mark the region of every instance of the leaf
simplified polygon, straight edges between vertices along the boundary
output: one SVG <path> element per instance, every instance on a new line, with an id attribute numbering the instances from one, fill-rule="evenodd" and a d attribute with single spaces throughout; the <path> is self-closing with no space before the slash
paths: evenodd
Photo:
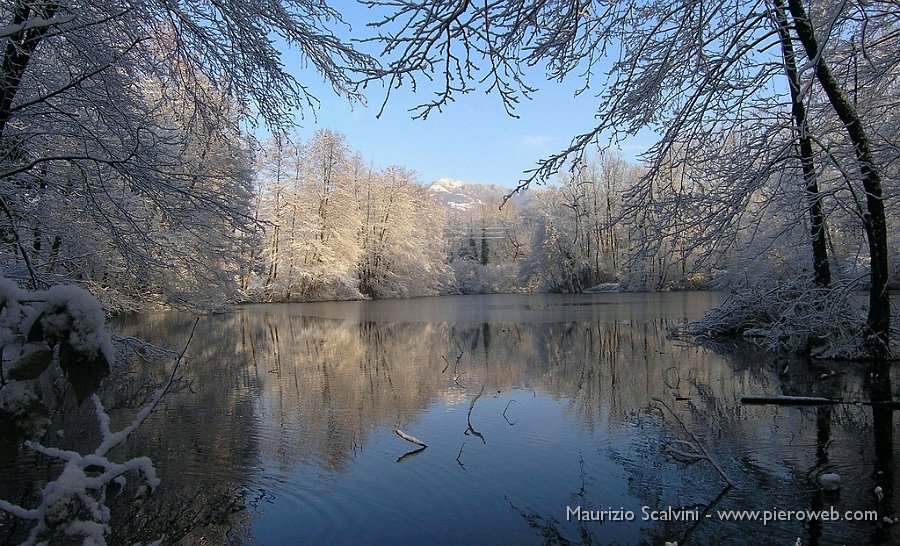
<path id="1" fill-rule="evenodd" d="M 73 348 L 67 340 L 63 340 L 60 344 L 59 353 L 59 359 L 60 365 L 79 402 L 83 400 L 96 391 L 103 379 L 109 374 L 110 366 L 101 351 L 93 351 L 89 353 L 80 352 Z"/>
<path id="2" fill-rule="evenodd" d="M 34 320 L 30 329 L 27 335 L 27 342 L 31 342 L 44 341 L 45 337 L 44 330 L 41 321 L 45 314 L 45 311 L 42 311 Z"/>
<path id="3" fill-rule="evenodd" d="M 14 380 L 29 380 L 37 378 L 45 371 L 52 361 L 53 351 L 45 344 L 42 343 L 36 347 L 32 345 L 31 350 L 22 355 L 13 365 L 8 374 L 8 378 Z M 26 344 L 25 348 L 26 350 L 30 347 Z"/>

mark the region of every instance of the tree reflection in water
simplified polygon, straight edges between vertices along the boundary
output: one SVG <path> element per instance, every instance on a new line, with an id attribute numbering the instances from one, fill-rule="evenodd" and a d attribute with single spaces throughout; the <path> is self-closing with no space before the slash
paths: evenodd
<path id="1" fill-rule="evenodd" d="M 896 505 L 893 421 L 889 409 L 854 406 L 803 408 L 740 405 L 744 394 L 795 394 L 839 397 L 848 400 L 898 398 L 887 374 L 835 373 L 803 361 L 788 362 L 747 350 L 718 350 L 666 340 L 667 327 L 703 313 L 720 296 L 699 294 L 611 294 L 588 296 L 497 296 L 244 307 L 230 315 L 206 317 L 197 329 L 197 348 L 184 370 L 191 387 L 168 398 L 128 449 L 150 453 L 163 480 L 156 510 L 171 516 L 168 527 L 178 528 L 172 507 L 205 520 L 230 523 L 235 540 L 323 542 L 554 542 L 633 543 L 677 540 L 683 543 L 795 543 L 865 542 L 886 544 L 896 539 L 896 529 L 872 523 L 827 522 L 731 523 L 717 521 L 718 509 L 875 509 L 874 487 L 883 488 L 882 513 L 892 515 Z M 651 405 L 653 395 L 666 399 L 737 485 L 729 491 L 708 463 L 678 461 L 661 448 L 675 439 L 690 440 L 678 425 Z M 164 345 L 190 318 L 171 315 L 140 317 L 122 326 L 126 334 L 143 336 Z M 567 522 L 567 505 L 586 509 L 621 508 L 635 511 L 637 522 Z M 642 507 L 697 509 L 701 521 L 642 521 Z M 840 472 L 846 485 L 835 498 L 821 494 L 815 479 L 824 472 Z M 414 457 L 403 457 L 409 445 L 392 433 L 398 427 L 430 445 Z M 119 536 L 145 540 L 155 528 L 147 522 L 143 531 L 123 527 Z M 463 435 L 470 423 L 486 438 L 485 444 Z M 485 389 L 468 421 L 467 409 L 483 385 Z M 160 373 L 136 364 L 135 375 Z M 4 471 L 2 488 L 11 487 Z M 203 506 L 226 506 L 218 512 Z"/>

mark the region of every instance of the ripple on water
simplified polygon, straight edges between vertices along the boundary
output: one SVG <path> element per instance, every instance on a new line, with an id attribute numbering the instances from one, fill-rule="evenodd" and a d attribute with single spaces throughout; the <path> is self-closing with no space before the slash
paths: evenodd
<path id="1" fill-rule="evenodd" d="M 408 481 L 402 482 L 391 471 L 398 466 L 390 454 L 382 453 L 383 473 L 379 475 L 357 470 L 341 473 L 332 473 L 315 466 L 301 465 L 291 468 L 262 468 L 253 480 L 253 486 L 258 492 L 259 501 L 249 505 L 253 512 L 252 535 L 262 543 L 340 543 L 350 541 L 368 542 L 366 533 L 374 529 L 399 528 L 426 536 L 428 529 L 405 508 L 396 486 L 406 488 L 414 482 L 417 489 L 430 489 L 429 481 L 438 481 L 425 465 L 402 464 Z"/>

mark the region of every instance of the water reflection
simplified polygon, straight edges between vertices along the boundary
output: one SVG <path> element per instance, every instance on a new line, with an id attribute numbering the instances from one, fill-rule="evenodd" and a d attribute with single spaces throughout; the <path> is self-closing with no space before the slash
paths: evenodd
<path id="1" fill-rule="evenodd" d="M 244 517 L 230 520 L 232 537 L 266 543 L 303 542 L 430 543 L 513 542 L 654 543 L 673 539 L 681 543 L 785 543 L 824 544 L 850 541 L 887 544 L 896 539 L 895 528 L 875 523 L 825 522 L 730 523 L 719 521 L 718 509 L 875 509 L 892 516 L 896 507 L 893 414 L 886 407 L 845 405 L 804 408 L 740 405 L 745 394 L 787 394 L 825 396 L 850 400 L 897 399 L 889 374 L 852 373 L 742 350 L 716 350 L 666 340 L 669 326 L 700 315 L 720 298 L 713 294 L 611 294 L 591 296 L 487 296 L 396 301 L 254 306 L 202 320 L 184 372 L 189 387 L 169 396 L 128 449 L 151 454 L 164 481 L 159 500 L 115 535 L 122 540 L 148 537 L 165 526 L 171 538 L 186 537 L 193 524 L 177 510 L 211 523 L 238 509 Z M 122 325 L 125 334 L 146 337 L 166 346 L 179 347 L 191 318 L 166 315 L 143 317 Z M 737 485 L 729 490 L 708 462 L 678 460 L 662 447 L 697 437 Z M 592 522 L 567 520 L 566 506 L 634 511 L 636 522 Z M 644 508 L 697 510 L 699 521 L 641 521 Z M 836 497 L 823 494 L 816 479 L 829 471 L 843 475 L 845 486 Z M 393 434 L 395 427 L 427 441 L 429 447 L 410 456 L 411 445 Z M 684 420 L 688 433 L 650 401 L 658 395 Z M 136 363 L 135 377 L 165 374 L 164 370 Z M 162 525 L 153 526 L 153 510 L 163 513 Z M 881 486 L 882 502 L 873 492 Z"/>

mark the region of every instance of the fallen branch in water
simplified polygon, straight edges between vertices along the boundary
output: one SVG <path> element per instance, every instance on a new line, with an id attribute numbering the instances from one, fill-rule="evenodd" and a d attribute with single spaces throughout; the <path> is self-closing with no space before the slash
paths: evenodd
<path id="1" fill-rule="evenodd" d="M 900 401 L 891 400 L 881 401 L 847 401 L 839 399 L 820 397 L 788 396 L 777 396 L 751 395 L 741 397 L 741 403 L 749 405 L 773 405 L 796 406 L 811 406 L 844 404 L 863 405 L 900 409 Z"/>
<path id="2" fill-rule="evenodd" d="M 697 454 L 690 455 L 683 452 L 679 452 L 680 455 L 693 458 L 706 459 L 716 470 L 729 486 L 733 486 L 733 483 L 724 471 L 712 458 L 709 453 L 698 439 L 687 427 L 678 415 L 659 397 L 655 396 L 651 399 L 661 404 L 676 420 L 694 441 L 693 447 Z M 687 442 L 681 441 L 682 444 L 689 444 Z"/>
<path id="3" fill-rule="evenodd" d="M 464 470 L 466 470 L 465 466 L 463 464 L 460 460 L 461 455 L 462 455 L 465 444 L 465 442 L 463 442 L 456 458 L 456 461 L 460 467 Z"/>
<path id="4" fill-rule="evenodd" d="M 474 429 L 471 423 L 471 415 L 474 408 L 476 402 L 482 395 L 486 386 L 482 384 L 482 387 L 478 394 L 473 398 L 470 404 L 467 415 L 467 421 L 468 427 L 464 434 L 467 435 L 472 434 L 477 437 L 481 439 L 484 444 L 486 444 L 486 441 L 483 435 Z"/>
<path id="5" fill-rule="evenodd" d="M 457 344 L 457 348 L 459 351 L 455 358 L 455 363 L 453 373 L 456 374 L 461 360 L 464 354 L 464 352 L 459 344 Z M 449 368 L 450 364 L 446 357 L 442 355 L 442 359 L 446 362 L 446 366 L 444 368 L 441 373 L 444 373 Z"/>
<path id="6" fill-rule="evenodd" d="M 511 399 L 507 404 L 502 414 L 504 418 L 510 426 L 514 426 L 516 422 L 510 422 L 506 415 L 506 411 L 507 411 L 511 403 L 516 401 L 515 399 Z"/>
<path id="7" fill-rule="evenodd" d="M 400 456 L 396 461 L 397 463 L 401 463 L 415 456 L 421 454 L 425 450 L 427 446 L 426 447 L 422 447 L 415 449 Z"/>
<path id="8" fill-rule="evenodd" d="M 732 489 L 731 485 L 727 484 L 720 492 L 715 499 L 704 508 L 700 513 L 700 517 L 684 533 L 676 543 L 679 544 L 692 544 L 691 536 L 696 529 L 709 517 L 712 512 L 720 503 Z M 699 505 L 695 508 L 699 509 Z"/>
<path id="9" fill-rule="evenodd" d="M 426 443 L 415 437 L 407 434 L 402 431 L 398 429 L 394 429 L 395 434 L 401 438 L 407 441 L 412 443 L 424 447 L 422 448 L 428 447 Z"/>

